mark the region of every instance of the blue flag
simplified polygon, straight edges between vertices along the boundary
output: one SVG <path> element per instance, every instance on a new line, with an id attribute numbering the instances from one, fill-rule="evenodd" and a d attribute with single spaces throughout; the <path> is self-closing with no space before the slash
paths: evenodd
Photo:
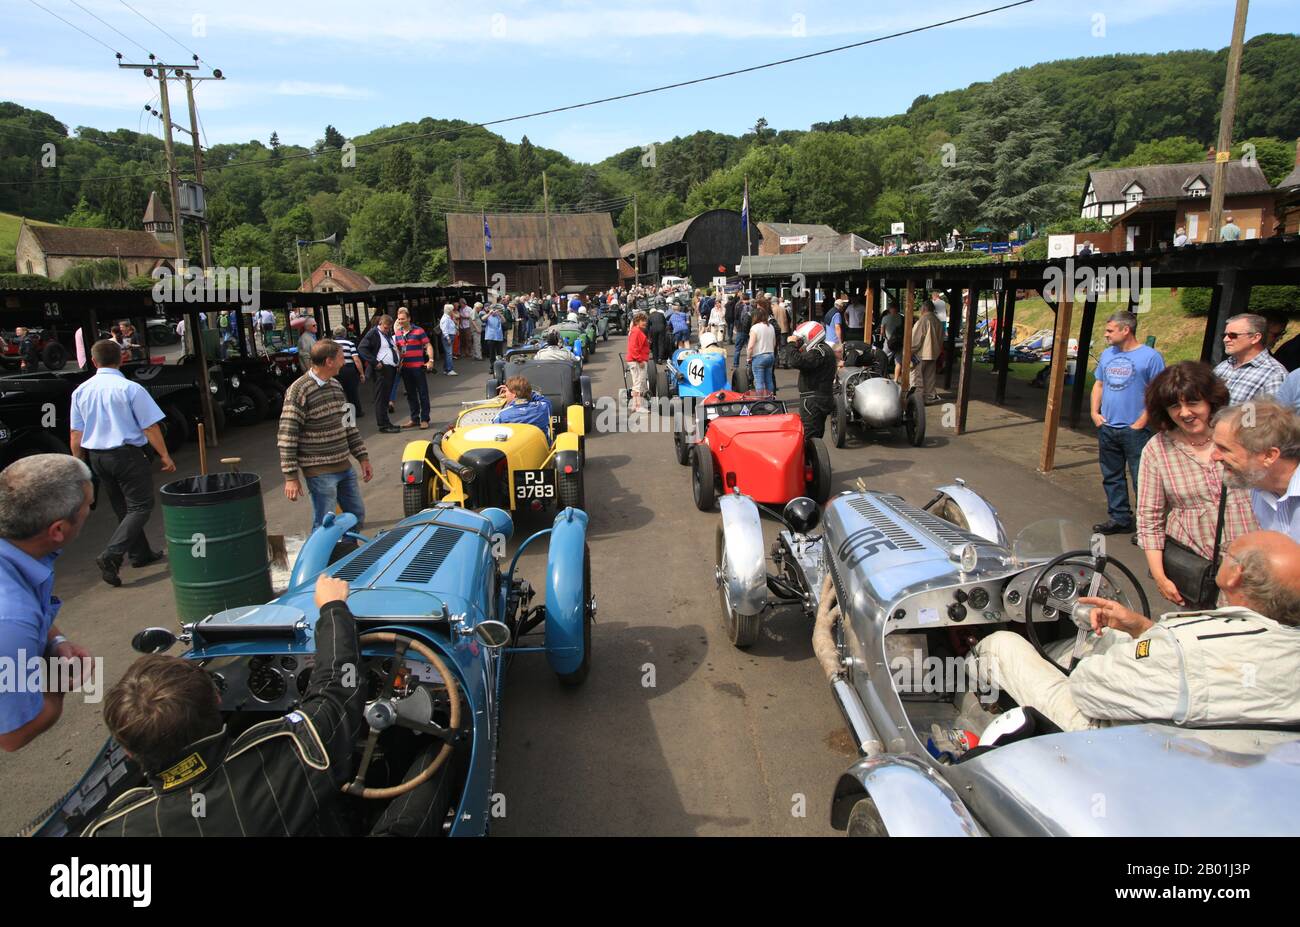
<path id="1" fill-rule="evenodd" d="M 492 239 L 489 225 L 485 216 L 484 218 L 484 225 L 483 227 L 485 243 L 485 252 L 489 254 L 492 250 Z"/>
<path id="2" fill-rule="evenodd" d="M 744 190 L 744 195 L 742 207 L 742 227 L 747 230 L 749 226 L 749 200 L 747 183 L 746 179 Z"/>

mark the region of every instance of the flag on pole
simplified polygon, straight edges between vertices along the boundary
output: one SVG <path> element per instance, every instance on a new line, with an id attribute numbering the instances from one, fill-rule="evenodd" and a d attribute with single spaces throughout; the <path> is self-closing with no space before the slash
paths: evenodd
<path id="1" fill-rule="evenodd" d="M 745 181 L 742 209 L 742 226 L 747 232 L 749 225 L 749 201 L 747 179 Z"/>
<path id="2" fill-rule="evenodd" d="M 484 215 L 483 223 L 484 239 L 485 243 L 484 248 L 486 253 L 490 253 L 492 250 L 492 239 L 488 221 Z"/>

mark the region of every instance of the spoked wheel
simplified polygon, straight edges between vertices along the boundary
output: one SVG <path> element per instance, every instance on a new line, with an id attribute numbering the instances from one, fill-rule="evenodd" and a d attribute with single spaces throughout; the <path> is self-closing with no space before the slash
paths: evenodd
<path id="1" fill-rule="evenodd" d="M 923 398 L 920 392 L 914 389 L 909 394 L 906 401 L 905 428 L 908 441 L 913 447 L 919 447 L 924 443 L 926 432 L 926 411 Z"/>
<path id="2" fill-rule="evenodd" d="M 674 447 L 676 460 L 681 465 L 686 466 L 691 464 L 691 451 L 692 445 L 687 443 L 684 430 L 680 429 L 674 431 Z"/>
<path id="3" fill-rule="evenodd" d="M 728 560 L 725 533 L 720 524 L 716 530 L 715 548 L 717 568 L 716 581 L 717 581 L 724 628 L 730 641 L 738 648 L 748 648 L 756 642 L 759 636 L 761 625 L 761 614 L 743 615 L 736 612 L 730 600 L 730 591 L 726 580 Z"/>
<path id="4" fill-rule="evenodd" d="M 361 636 L 359 641 L 362 646 L 390 643 L 394 646 L 391 671 L 386 678 L 378 698 L 366 707 L 365 719 L 370 728 L 354 780 L 343 786 L 343 792 L 366 799 L 387 799 L 410 792 L 432 777 L 450 757 L 461 720 L 461 695 L 454 675 L 434 650 L 421 641 L 407 635 L 393 632 L 371 632 Z M 365 779 L 375 754 L 379 735 L 391 727 L 401 727 L 442 740 L 442 747 L 427 767 L 417 775 L 395 786 L 375 788 L 365 786 Z M 432 703 L 427 689 L 418 685 L 413 692 L 403 698 L 395 698 L 394 694 L 399 678 L 406 672 L 405 655 L 409 649 L 431 664 L 445 684 L 449 716 L 447 728 L 419 717 L 432 714 Z M 416 711 L 401 712 L 397 705 L 412 699 L 422 700 L 428 704 L 428 710 L 417 704 Z"/>
<path id="5" fill-rule="evenodd" d="M 831 432 L 834 445 L 837 449 L 845 447 L 847 439 L 847 412 L 844 394 L 836 392 L 834 400 L 835 409 L 831 417 Z"/>

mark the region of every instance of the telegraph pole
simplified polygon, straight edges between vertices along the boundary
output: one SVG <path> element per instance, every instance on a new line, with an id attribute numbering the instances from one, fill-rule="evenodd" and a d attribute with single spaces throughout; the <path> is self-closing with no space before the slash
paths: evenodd
<path id="1" fill-rule="evenodd" d="M 557 295 L 552 258 L 551 231 L 547 175 L 544 170 L 542 174 L 543 184 L 544 206 L 548 276 L 551 295 Z"/>
<path id="2" fill-rule="evenodd" d="M 203 162 L 193 89 L 193 78 L 189 72 L 185 72 L 184 76 L 190 120 L 193 157 L 196 180 L 200 187 L 204 187 Z M 208 223 L 205 216 L 199 223 L 201 246 L 201 260 L 205 269 L 213 266 L 210 237 Z M 206 190 L 203 196 L 206 202 Z M 218 75 L 216 79 L 222 79 L 216 71 Z"/>
<path id="3" fill-rule="evenodd" d="M 1239 82 L 1241 60 L 1248 6 L 1248 0 L 1237 0 L 1231 44 L 1229 52 L 1212 186 L 1209 225 L 1206 242 L 1218 242 L 1220 229 L 1223 219 L 1227 166 L 1231 157 L 1232 137 Z"/>
<path id="4" fill-rule="evenodd" d="M 185 256 L 178 173 L 173 142 L 168 86 L 168 70 L 173 71 L 177 79 L 198 68 L 198 64 L 188 65 L 168 65 L 159 62 L 150 54 L 150 64 L 131 64 L 118 60 L 121 68 L 143 70 L 146 77 L 158 79 L 164 138 L 164 149 L 168 167 L 169 186 L 176 251 L 176 273 L 172 279 L 182 287 L 185 275 Z M 188 319 L 195 324 L 186 326 L 191 342 L 191 350 L 197 362 L 199 397 L 208 446 L 215 447 L 218 441 L 214 416 L 200 312 L 196 310 Z M 198 141 L 196 136 L 192 140 L 197 153 Z"/>
<path id="5" fill-rule="evenodd" d="M 639 284 L 640 273 L 639 260 L 639 220 L 637 195 L 635 193 L 633 197 L 634 219 L 634 281 L 635 284 Z"/>

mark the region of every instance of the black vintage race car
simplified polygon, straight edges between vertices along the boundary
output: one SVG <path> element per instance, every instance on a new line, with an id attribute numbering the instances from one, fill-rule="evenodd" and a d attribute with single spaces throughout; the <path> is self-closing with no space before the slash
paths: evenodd
<path id="1" fill-rule="evenodd" d="M 545 395 L 551 404 L 552 434 L 567 430 L 567 408 L 580 404 L 583 408 L 585 432 L 590 435 L 594 422 L 594 402 L 590 377 L 581 373 L 583 365 L 576 358 L 572 360 L 555 359 L 539 360 L 534 358 L 535 351 L 515 350 L 504 361 L 497 361 L 494 367 L 494 376 L 486 382 L 486 398 L 495 398 L 498 394 L 498 387 L 514 376 L 524 376 L 535 390 Z"/>

